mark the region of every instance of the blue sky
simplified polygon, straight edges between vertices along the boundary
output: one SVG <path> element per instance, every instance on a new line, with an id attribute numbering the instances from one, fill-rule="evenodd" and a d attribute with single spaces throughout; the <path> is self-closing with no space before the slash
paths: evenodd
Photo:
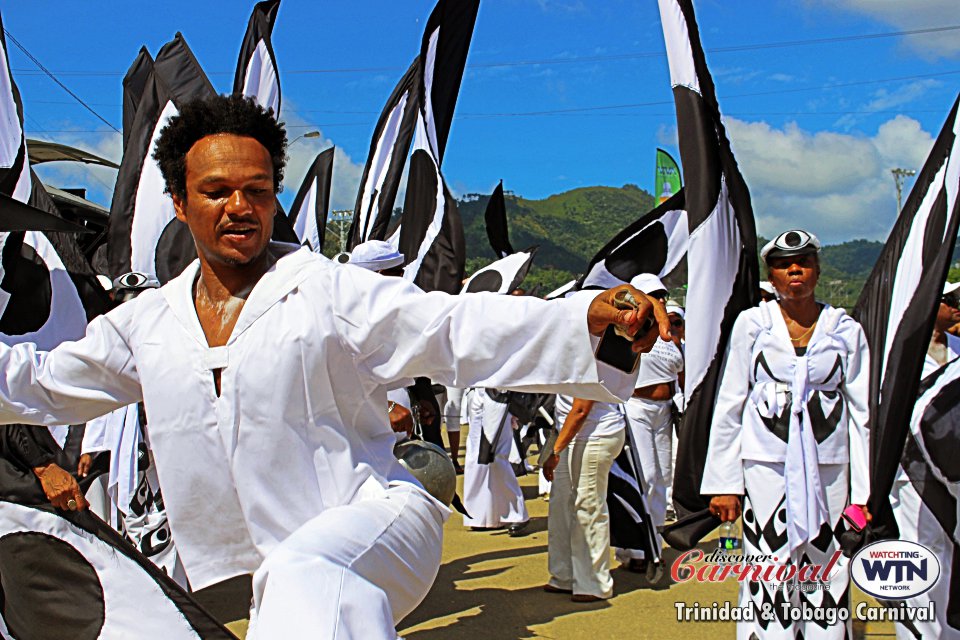
<path id="1" fill-rule="evenodd" d="M 960 28 L 916 35 L 889 35 L 924 29 L 960 26 L 956 0 L 772 0 L 764 2 L 701 0 L 695 3 L 702 39 L 735 152 L 751 191 L 760 232 L 768 236 L 786 227 L 806 226 L 830 243 L 858 237 L 884 239 L 896 214 L 891 167 L 919 168 L 960 87 Z M 659 145 L 676 155 L 675 120 L 657 4 L 654 0 L 485 0 L 481 6 L 443 170 L 455 193 L 489 192 L 502 177 L 506 188 L 532 199 L 582 186 L 635 184 L 652 191 L 654 150 Z M 282 116 L 293 136 L 316 129 L 323 137 L 294 143 L 284 201 L 291 199 L 312 156 L 332 143 L 338 147 L 333 207 L 352 208 L 374 123 L 397 79 L 415 55 L 433 0 L 355 0 L 351 2 L 283 1 L 273 39 L 280 67 L 283 96 Z M 181 30 L 218 90 L 229 91 L 240 43 L 253 2 L 244 0 L 147 3 L 105 0 L 96 3 L 0 0 L 5 28 L 63 83 L 119 129 L 122 75 L 142 44 L 152 52 Z M 119 159 L 121 137 L 78 104 L 10 43 L 11 68 L 23 95 L 28 135 L 71 143 Z M 115 172 L 61 166 L 44 169 L 44 178 L 61 186 L 88 186 L 93 199 L 107 204 Z"/>

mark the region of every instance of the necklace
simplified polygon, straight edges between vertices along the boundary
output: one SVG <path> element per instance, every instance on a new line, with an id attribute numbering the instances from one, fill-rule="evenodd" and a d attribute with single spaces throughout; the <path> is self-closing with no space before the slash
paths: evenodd
<path id="1" fill-rule="evenodd" d="M 802 341 L 806 337 L 810 335 L 815 328 L 817 324 L 816 320 L 803 334 L 796 338 L 790 338 L 791 342 L 796 343 Z"/>

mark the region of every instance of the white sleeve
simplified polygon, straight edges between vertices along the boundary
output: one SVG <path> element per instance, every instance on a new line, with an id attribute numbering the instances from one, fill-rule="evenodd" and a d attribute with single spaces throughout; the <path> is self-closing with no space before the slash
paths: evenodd
<path id="1" fill-rule="evenodd" d="M 861 326 L 851 318 L 845 318 L 843 327 L 845 331 L 844 340 L 848 344 L 847 367 L 842 391 L 847 404 L 849 437 L 851 504 L 866 504 L 870 491 L 870 479 L 869 460 L 870 452 L 869 411 L 869 382 L 870 370 L 868 345 L 866 337 Z"/>
<path id="2" fill-rule="evenodd" d="M 110 446 L 106 441 L 108 429 L 108 418 L 111 414 L 105 416 L 101 416 L 87 422 L 84 429 L 84 433 L 81 445 L 81 454 L 92 453 L 109 450 Z"/>
<path id="3" fill-rule="evenodd" d="M 40 425 L 78 424 L 86 422 L 122 406 L 141 401 L 141 389 L 133 357 L 124 336 L 131 317 L 132 305 L 124 305 L 108 314 L 96 318 L 88 325 L 85 337 L 75 342 L 65 342 L 48 352 L 39 351 L 33 343 L 22 343 L 14 346 L 0 345 L 0 423 L 22 423 Z"/>
<path id="4" fill-rule="evenodd" d="M 344 346 L 355 354 L 356 366 L 377 382 L 388 386 L 395 380 L 420 376 L 429 377 L 433 382 L 456 387 L 477 386 L 531 392 L 560 392 L 600 401 L 617 402 L 630 396 L 635 378 L 597 361 L 592 353 L 597 340 L 587 332 L 587 308 L 598 292 L 583 292 L 564 300 L 546 301 L 533 298 L 481 293 L 453 296 L 439 292 L 425 293 L 400 278 L 388 278 L 356 268 L 335 269 L 332 300 L 337 331 Z"/>
<path id="5" fill-rule="evenodd" d="M 744 407 L 750 394 L 750 361 L 752 349 L 760 329 L 749 310 L 740 314 L 734 325 L 727 350 L 711 427 L 708 448 L 701 488 L 702 495 L 744 494 L 743 467 L 741 453 L 741 440 Z"/>
<path id="6" fill-rule="evenodd" d="M 405 387 L 399 387 L 401 388 L 391 390 L 387 392 L 387 396 L 388 402 L 393 402 L 409 410 L 411 406 L 410 396 Z"/>

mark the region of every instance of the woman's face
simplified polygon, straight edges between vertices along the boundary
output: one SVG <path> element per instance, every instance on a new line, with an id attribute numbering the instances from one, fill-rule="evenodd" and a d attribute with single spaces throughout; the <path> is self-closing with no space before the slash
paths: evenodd
<path id="1" fill-rule="evenodd" d="M 777 291 L 781 298 L 797 300 L 813 296 L 820 272 L 819 260 L 816 254 L 810 253 L 796 256 L 770 258 L 768 262 L 768 279 Z"/>

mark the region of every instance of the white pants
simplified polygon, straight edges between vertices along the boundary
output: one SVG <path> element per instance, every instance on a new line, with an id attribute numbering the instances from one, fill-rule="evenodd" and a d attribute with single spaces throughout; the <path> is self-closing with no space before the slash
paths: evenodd
<path id="1" fill-rule="evenodd" d="M 418 487 L 404 483 L 384 489 L 382 496 L 328 509 L 303 525 L 269 553 L 253 577 L 253 606 L 247 638 L 252 640 L 308 637 L 326 640 L 396 640 L 395 625 L 421 602 L 433 584 L 440 565 L 443 522 L 450 513 Z"/>
<path id="2" fill-rule="evenodd" d="M 467 437 L 464 470 L 463 506 L 471 517 L 464 516 L 464 526 L 488 528 L 494 528 L 516 523 L 528 522 L 529 516 L 520 485 L 513 468 L 508 460 L 513 440 L 509 425 L 505 425 L 497 444 L 494 461 L 489 464 L 481 464 L 477 462 L 480 446 L 480 434 L 482 429 L 475 423 L 470 426 Z"/>
<path id="3" fill-rule="evenodd" d="M 452 387 L 446 387 L 445 397 L 441 404 L 442 408 L 444 425 L 448 432 L 460 432 L 462 423 L 462 404 L 464 396 L 464 390 Z"/>
<path id="4" fill-rule="evenodd" d="M 549 583 L 557 588 L 570 589 L 576 594 L 586 594 L 609 599 L 613 594 L 613 582 L 610 572 L 610 545 L 609 514 L 606 503 L 608 477 L 614 460 L 621 450 L 625 440 L 624 430 L 613 435 L 573 441 L 561 454 L 552 485 L 548 522 L 548 568 L 550 575 Z"/>
<path id="5" fill-rule="evenodd" d="M 799 568 L 805 564 L 824 566 L 839 548 L 832 530 L 841 518 L 842 511 L 849 503 L 849 466 L 845 464 L 819 464 L 822 493 L 829 515 L 818 536 L 790 552 L 786 531 L 784 463 L 770 463 L 745 460 L 743 464 L 746 495 L 743 505 L 743 554 L 752 556 L 765 555 L 788 560 Z M 849 607 L 849 559 L 842 555 L 828 580 L 829 590 L 802 591 L 795 578 L 787 583 L 742 581 L 739 590 L 739 606 L 744 607 L 753 606 L 757 614 L 770 602 L 789 602 L 794 607 L 802 606 L 815 609 Z M 852 637 L 851 622 L 823 626 L 813 621 L 793 621 L 780 615 L 781 607 L 778 603 L 773 610 L 776 615 L 769 622 L 757 615 L 755 621 L 737 623 L 737 640 L 793 640 L 801 636 L 807 640 L 836 640 Z"/>
<path id="6" fill-rule="evenodd" d="M 667 488 L 673 482 L 672 431 L 671 400 L 655 401 L 633 396 L 626 404 L 626 413 L 642 470 L 645 495 L 654 527 L 662 527 L 665 521 L 667 505 Z"/>

